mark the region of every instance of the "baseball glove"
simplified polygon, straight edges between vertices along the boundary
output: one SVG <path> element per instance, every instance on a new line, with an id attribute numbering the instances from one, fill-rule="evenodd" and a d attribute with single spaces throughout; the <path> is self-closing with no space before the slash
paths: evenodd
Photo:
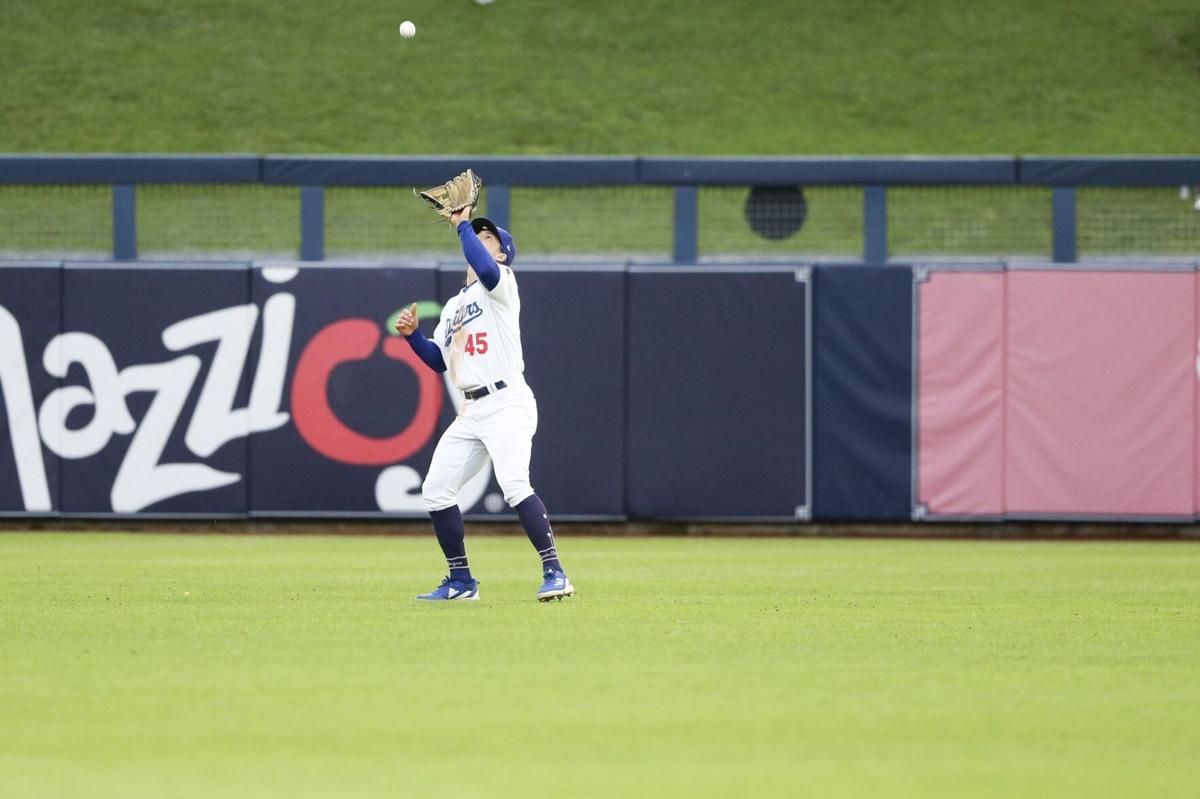
<path id="1" fill-rule="evenodd" d="M 414 188 L 414 193 L 429 204 L 440 216 L 448 220 L 453 214 L 475 206 L 478 202 L 479 192 L 484 182 L 471 170 L 469 169 L 446 182 L 418 193 Z"/>

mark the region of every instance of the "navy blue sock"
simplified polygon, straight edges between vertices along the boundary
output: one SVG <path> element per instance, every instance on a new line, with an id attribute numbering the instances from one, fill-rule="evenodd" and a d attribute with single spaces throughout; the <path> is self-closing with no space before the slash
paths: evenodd
<path id="1" fill-rule="evenodd" d="M 558 559 L 553 533 L 545 506 L 535 493 L 515 506 L 521 523 L 531 542 L 541 558 L 543 570 L 550 569 L 561 571 L 562 567 Z"/>
<path id="2" fill-rule="evenodd" d="M 452 580 L 469 582 L 473 579 L 469 569 L 465 548 L 465 530 L 460 509 L 456 504 L 446 509 L 430 512 L 431 517 L 438 541 L 446 558 Z"/>

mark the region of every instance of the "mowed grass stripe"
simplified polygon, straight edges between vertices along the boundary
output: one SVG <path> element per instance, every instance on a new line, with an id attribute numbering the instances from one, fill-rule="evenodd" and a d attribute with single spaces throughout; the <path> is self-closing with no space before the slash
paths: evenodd
<path id="1" fill-rule="evenodd" d="M 15 796 L 426 795 L 449 789 L 498 798 L 551 790 L 576 796 L 887 795 L 896 796 L 1189 795 L 1200 777 L 1200 686 L 1195 678 L 1200 655 L 1200 547 L 1193 544 L 654 538 L 612 539 L 560 535 L 561 550 L 580 595 L 561 603 L 536 603 L 537 565 L 527 542 L 513 537 L 472 536 L 468 547 L 484 598 L 478 603 L 425 606 L 411 597 L 435 584 L 444 567 L 433 539 L 11 533 L 0 535 L 0 792 Z"/>

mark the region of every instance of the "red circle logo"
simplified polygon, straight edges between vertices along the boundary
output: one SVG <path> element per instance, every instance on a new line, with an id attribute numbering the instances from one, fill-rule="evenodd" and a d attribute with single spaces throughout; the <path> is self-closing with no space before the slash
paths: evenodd
<path id="1" fill-rule="evenodd" d="M 386 438 L 374 438 L 354 431 L 339 419 L 329 404 L 328 381 L 335 368 L 345 362 L 365 360 L 376 350 L 381 334 L 377 324 L 367 319 L 343 319 L 326 326 L 310 340 L 298 360 L 291 388 L 291 412 L 298 432 L 314 450 L 335 461 L 358 465 L 382 465 L 403 461 L 422 448 L 432 436 L 440 415 L 443 399 L 441 376 L 426 367 L 402 338 L 388 336 L 382 350 L 386 356 L 403 363 L 415 372 L 419 384 L 418 401 L 414 417 L 401 432 Z"/>

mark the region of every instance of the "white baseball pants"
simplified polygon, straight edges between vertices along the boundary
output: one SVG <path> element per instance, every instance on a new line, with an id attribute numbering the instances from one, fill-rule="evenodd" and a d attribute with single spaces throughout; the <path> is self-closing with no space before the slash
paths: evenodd
<path id="1" fill-rule="evenodd" d="M 531 447 L 538 420 L 536 401 L 532 391 L 521 378 L 512 381 L 506 380 L 506 387 L 477 400 L 466 400 L 458 416 L 442 435 L 435 449 L 422 492 L 425 507 L 430 511 L 442 510 L 456 504 L 460 488 L 491 461 L 505 500 L 509 506 L 515 506 L 534 493 L 529 477 Z"/>

